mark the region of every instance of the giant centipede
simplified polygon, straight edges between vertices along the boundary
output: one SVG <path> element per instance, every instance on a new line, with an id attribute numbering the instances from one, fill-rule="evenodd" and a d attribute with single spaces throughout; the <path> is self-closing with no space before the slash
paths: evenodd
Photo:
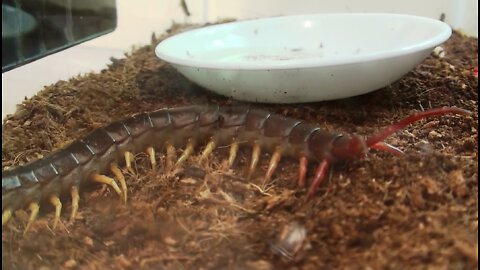
<path id="1" fill-rule="evenodd" d="M 54 229 L 60 218 L 62 206 L 60 196 L 70 194 L 72 202 L 70 221 L 74 220 L 78 210 L 80 197 L 79 191 L 86 185 L 92 183 L 101 183 L 110 186 L 126 203 L 127 199 L 127 184 L 120 168 L 124 166 L 128 171 L 133 171 L 132 166 L 133 153 L 144 151 L 148 154 L 152 167 L 156 167 L 155 151 L 166 151 L 166 168 L 178 166 L 187 160 L 199 146 L 204 146 L 199 160 L 205 159 L 218 147 L 229 146 L 228 166 L 232 166 L 237 156 L 240 142 L 248 142 L 252 147 L 252 154 L 247 173 L 247 180 L 256 169 L 262 150 L 273 151 L 264 179 L 264 184 L 270 180 L 283 156 L 299 160 L 298 186 L 303 187 L 306 181 L 307 167 L 308 163 L 314 162 L 318 164 L 306 195 L 309 199 L 313 197 L 330 167 L 333 163 L 361 158 L 365 156 L 370 148 L 398 155 L 403 153 L 398 148 L 383 142 L 385 138 L 414 122 L 429 117 L 450 114 L 470 114 L 469 111 L 453 107 L 446 107 L 413 113 L 397 123 L 387 127 L 365 139 L 358 135 L 341 132 L 328 132 L 320 127 L 304 121 L 265 111 L 244 106 L 209 106 L 195 105 L 186 107 L 163 109 L 138 114 L 94 130 L 86 136 L 43 158 L 2 172 L 2 227 L 6 224 L 16 210 L 26 208 L 31 212 L 24 233 L 36 219 L 42 202 L 49 203 L 55 207 Z M 175 161 L 174 156 L 175 148 L 185 147 L 182 155 Z"/>

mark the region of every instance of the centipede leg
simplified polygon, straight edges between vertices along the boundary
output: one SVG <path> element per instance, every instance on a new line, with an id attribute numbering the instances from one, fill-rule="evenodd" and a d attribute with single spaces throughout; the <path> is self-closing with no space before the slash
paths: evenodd
<path id="1" fill-rule="evenodd" d="M 229 168 L 234 165 L 233 164 L 236 158 L 238 152 L 239 146 L 238 142 L 235 137 L 234 139 L 233 137 L 229 153 L 228 164 L 228 168 Z"/>
<path id="2" fill-rule="evenodd" d="M 2 227 L 8 222 L 12 215 L 12 211 L 9 209 L 5 209 L 7 210 L 3 211 L 2 216 Z"/>
<path id="3" fill-rule="evenodd" d="M 72 204 L 72 208 L 70 218 L 70 222 L 73 222 L 76 216 L 79 206 L 79 202 L 80 198 L 78 189 L 76 186 L 72 186 L 71 190 Z"/>
<path id="4" fill-rule="evenodd" d="M 299 159 L 299 170 L 298 185 L 301 189 L 302 188 L 305 186 L 305 180 L 307 171 L 308 161 L 306 156 L 301 156 Z"/>
<path id="5" fill-rule="evenodd" d="M 174 158 L 175 160 L 176 151 L 174 146 L 168 142 L 165 143 L 166 151 L 166 166 L 167 170 L 171 170 L 171 169 L 173 166 Z"/>
<path id="6" fill-rule="evenodd" d="M 28 208 L 31 211 L 30 216 L 26 228 L 25 226 L 24 235 L 28 231 L 32 223 L 35 221 L 38 214 L 39 210 L 40 207 L 38 203 L 35 202 L 31 202 Z"/>
<path id="7" fill-rule="evenodd" d="M 148 147 L 146 151 L 149 157 L 150 162 L 153 170 L 157 169 L 156 168 L 155 150 L 153 147 L 152 147 Z"/>
<path id="8" fill-rule="evenodd" d="M 215 141 L 211 138 L 203 151 L 200 157 L 200 162 L 204 161 L 213 151 L 215 149 L 216 145 Z"/>
<path id="9" fill-rule="evenodd" d="M 273 153 L 264 179 L 264 184 L 268 183 L 270 180 L 273 174 L 276 169 L 281 158 L 281 149 L 280 147 L 276 147 Z"/>
<path id="10" fill-rule="evenodd" d="M 123 199 L 125 204 L 127 201 L 127 196 L 128 188 L 126 184 L 125 178 L 119 167 L 115 164 L 113 162 L 110 166 L 110 170 L 114 175 L 115 177 L 120 183 L 123 194 Z"/>
<path id="11" fill-rule="evenodd" d="M 55 229 L 60 218 L 62 206 L 62 204 L 58 196 L 54 195 L 51 195 L 49 199 L 50 203 L 55 207 L 55 214 L 52 228 Z"/>
<path id="12" fill-rule="evenodd" d="M 192 139 L 188 139 L 186 147 L 184 151 L 177 161 L 175 165 L 176 166 L 178 166 L 187 160 L 189 156 L 193 153 L 194 147 L 194 143 Z"/>
<path id="13" fill-rule="evenodd" d="M 131 172 L 132 174 L 136 174 L 135 173 L 132 167 L 132 161 L 134 158 L 133 154 L 131 152 L 127 151 L 125 152 L 124 153 L 125 163 L 127 170 Z"/>
<path id="14" fill-rule="evenodd" d="M 260 157 L 261 151 L 260 145 L 256 142 L 254 142 L 252 150 L 252 156 L 251 161 L 247 174 L 247 180 L 250 179 L 255 170 L 258 163 Z"/>
<path id="15" fill-rule="evenodd" d="M 113 178 L 103 175 L 97 174 L 93 174 L 92 176 L 92 180 L 99 183 L 106 184 L 112 187 L 118 195 L 122 198 L 122 192 Z"/>
<path id="16" fill-rule="evenodd" d="M 321 183 L 325 177 L 326 173 L 328 170 L 330 163 L 329 159 L 325 159 L 320 162 L 320 163 L 317 168 L 314 179 L 307 193 L 307 200 L 310 200 L 313 196 Z"/>

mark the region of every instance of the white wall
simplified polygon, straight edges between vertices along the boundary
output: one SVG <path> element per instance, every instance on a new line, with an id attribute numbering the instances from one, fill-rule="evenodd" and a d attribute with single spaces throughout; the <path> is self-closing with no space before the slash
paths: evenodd
<path id="1" fill-rule="evenodd" d="M 152 32 L 161 33 L 171 26 L 172 22 L 185 23 L 198 23 L 213 22 L 223 18 L 232 18 L 243 19 L 296 14 L 344 12 L 380 12 L 403 13 L 429 17 L 439 19 L 444 12 L 446 21 L 455 29 L 459 29 L 467 34 L 478 37 L 478 1 L 472 0 L 324 0 L 185 0 L 192 16 L 186 16 L 180 4 L 180 0 L 117 0 L 118 24 L 117 29 L 112 33 L 69 49 L 60 53 L 44 58 L 30 64 L 2 74 L 2 120 L 6 114 L 15 112 L 15 104 L 21 103 L 24 97 L 31 97 L 45 85 L 83 73 L 91 71 L 99 71 L 105 67 L 111 56 L 120 57 L 133 46 L 149 44 Z"/>
<path id="2" fill-rule="evenodd" d="M 180 23 L 197 23 L 214 22 L 220 19 L 229 18 L 245 19 L 296 14 L 347 12 L 378 12 L 403 13 L 439 19 L 443 12 L 445 16 L 445 21 L 455 29 L 460 29 L 471 36 L 478 36 L 478 0 L 472 0 L 335 0 L 240 0 L 186 0 L 191 16 L 187 17 L 182 10 L 179 0 L 117 0 L 118 16 L 118 30 L 107 38 L 102 38 L 92 41 L 90 45 L 102 47 L 128 48 L 134 44 L 143 44 L 148 43 L 152 32 L 160 33 L 169 28 L 173 20 Z"/>

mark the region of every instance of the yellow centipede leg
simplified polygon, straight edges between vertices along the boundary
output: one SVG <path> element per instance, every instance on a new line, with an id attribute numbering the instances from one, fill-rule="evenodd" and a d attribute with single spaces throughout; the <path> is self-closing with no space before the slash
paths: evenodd
<path id="1" fill-rule="evenodd" d="M 58 196 L 54 195 L 51 195 L 49 199 L 50 203 L 55 207 L 55 214 L 52 228 L 55 229 L 59 220 L 61 214 L 62 204 Z"/>
<path id="2" fill-rule="evenodd" d="M 35 220 L 38 214 L 39 210 L 40 207 L 38 203 L 34 202 L 31 202 L 28 208 L 29 209 L 31 213 L 26 227 L 24 231 L 24 235 L 28 231 L 31 225 Z"/>
<path id="3" fill-rule="evenodd" d="M 187 160 L 189 156 L 193 153 L 194 147 L 194 143 L 192 139 L 188 139 L 186 147 L 184 151 L 180 157 L 177 161 L 175 165 L 176 166 L 178 166 Z"/>
<path id="4" fill-rule="evenodd" d="M 121 189 L 119 187 L 113 178 L 103 175 L 97 174 L 93 174 L 92 176 L 92 180 L 95 182 L 106 184 L 112 187 L 118 195 L 122 198 L 123 198 Z"/>
<path id="5" fill-rule="evenodd" d="M 215 141 L 211 138 L 208 144 L 207 144 L 200 157 L 200 162 L 204 161 L 213 151 L 215 149 L 216 145 Z"/>
<path id="6" fill-rule="evenodd" d="M 136 174 L 135 173 L 132 167 L 132 161 L 134 158 L 133 154 L 131 152 L 127 151 L 124 153 L 125 162 L 127 170 L 131 172 L 132 174 Z"/>
<path id="7" fill-rule="evenodd" d="M 273 174 L 276 169 L 281 158 L 281 149 L 280 147 L 276 147 L 274 152 L 273 153 L 269 164 L 268 169 L 265 176 L 264 183 L 265 184 L 270 180 Z"/>
<path id="8" fill-rule="evenodd" d="M 256 142 L 254 142 L 252 150 L 252 156 L 250 166 L 248 170 L 247 176 L 247 180 L 250 179 L 255 170 L 258 163 L 260 157 L 261 151 L 260 145 Z"/>
<path id="9" fill-rule="evenodd" d="M 175 160 L 176 151 L 174 146 L 168 142 L 165 143 L 166 151 L 166 166 L 167 170 L 171 170 L 171 169 L 173 166 L 174 158 Z"/>
<path id="10" fill-rule="evenodd" d="M 233 137 L 229 153 L 228 164 L 228 168 L 230 168 L 233 164 L 236 158 L 238 152 L 239 146 L 238 141 L 234 138 Z"/>
<path id="11" fill-rule="evenodd" d="M 127 195 L 128 189 L 126 183 L 125 178 L 119 167 L 115 164 L 113 162 L 110 166 L 110 169 L 112 173 L 113 173 L 115 177 L 120 183 L 122 189 L 123 195 L 123 199 L 125 204 L 127 201 Z"/>
<path id="12" fill-rule="evenodd" d="M 78 189 L 76 186 L 72 186 L 71 191 L 72 203 L 72 207 L 70 219 L 70 222 L 73 222 L 76 216 L 79 206 L 79 202 L 80 198 Z"/>
<path id="13" fill-rule="evenodd" d="M 155 149 L 152 147 L 148 147 L 146 151 L 149 157 L 152 168 L 154 171 L 156 168 L 156 164 L 155 153 Z"/>
<path id="14" fill-rule="evenodd" d="M 7 210 L 3 211 L 2 216 L 2 227 L 8 222 L 12 215 L 12 211 L 9 209 L 5 209 Z"/>

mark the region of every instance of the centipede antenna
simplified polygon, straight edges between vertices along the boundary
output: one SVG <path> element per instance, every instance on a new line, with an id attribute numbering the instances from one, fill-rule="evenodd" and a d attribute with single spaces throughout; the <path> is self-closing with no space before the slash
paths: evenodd
<path id="1" fill-rule="evenodd" d="M 454 107 L 445 107 L 441 108 L 433 109 L 427 111 L 419 112 L 414 113 L 399 121 L 398 123 L 388 126 L 382 130 L 371 136 L 366 141 L 366 145 L 370 148 L 377 143 L 382 141 L 389 136 L 405 127 L 410 124 L 425 118 L 444 115 L 449 114 L 458 114 L 467 115 L 472 114 L 470 111 Z"/>
<path id="2" fill-rule="evenodd" d="M 307 193 L 307 200 L 310 200 L 313 196 L 325 177 L 326 173 L 328 170 L 330 163 L 329 159 L 325 159 L 320 162 L 320 163 L 317 168 L 314 179 Z"/>
<path id="3" fill-rule="evenodd" d="M 93 174 L 92 176 L 92 180 L 99 183 L 106 184 L 112 187 L 118 195 L 122 198 L 123 198 L 121 189 L 119 187 L 113 178 L 103 175 L 97 174 Z"/>
<path id="4" fill-rule="evenodd" d="M 247 174 L 247 180 L 249 180 L 253 174 L 255 170 L 258 163 L 260 157 L 261 151 L 260 145 L 256 142 L 254 142 L 252 150 L 252 154 L 251 161 Z"/>
<path id="5" fill-rule="evenodd" d="M 118 181 L 120 182 L 120 185 L 122 190 L 124 203 L 126 204 L 127 200 L 127 196 L 128 190 L 126 183 L 125 178 L 119 167 L 115 164 L 113 162 L 110 166 L 110 170 Z"/>
<path id="6" fill-rule="evenodd" d="M 135 173 L 132 167 L 132 161 L 134 157 L 132 153 L 128 151 L 125 151 L 124 153 L 125 163 L 127 170 L 131 172 L 132 174 L 136 174 Z"/>
<path id="7" fill-rule="evenodd" d="M 302 188 L 305 186 L 305 180 L 307 171 L 308 161 L 307 157 L 303 155 L 299 158 L 299 170 L 298 185 L 301 189 Z"/>
<path id="8" fill-rule="evenodd" d="M 2 227 L 9 221 L 12 215 L 12 211 L 9 209 L 5 209 L 7 210 L 3 211 L 2 216 Z"/>
<path id="9" fill-rule="evenodd" d="M 176 166 L 178 166 L 187 160 L 189 156 L 193 153 L 194 147 L 194 143 L 192 139 L 188 139 L 186 147 L 184 151 L 180 157 L 177 161 L 175 165 Z"/>
<path id="10" fill-rule="evenodd" d="M 71 214 L 70 218 L 70 222 L 73 222 L 76 216 L 79 206 L 79 202 L 80 198 L 79 193 L 77 186 L 72 186 L 71 190 L 72 204 Z"/>
<path id="11" fill-rule="evenodd" d="M 281 158 L 282 153 L 280 147 L 276 147 L 273 153 L 264 179 L 264 184 L 266 184 L 270 180 L 278 165 Z"/>
<path id="12" fill-rule="evenodd" d="M 38 214 L 39 210 L 40 207 L 38 203 L 34 202 L 31 202 L 28 208 L 31 212 L 28 222 L 26 228 L 25 226 L 24 235 L 25 235 L 34 221 L 35 221 Z"/>
<path id="13" fill-rule="evenodd" d="M 153 170 L 157 169 L 156 168 L 155 150 L 153 147 L 152 147 L 148 147 L 146 151 L 149 157 L 150 162 Z"/>
<path id="14" fill-rule="evenodd" d="M 228 164 L 228 168 L 232 168 L 230 167 L 234 165 L 233 164 L 236 158 L 238 152 L 239 146 L 239 144 L 235 137 L 234 139 L 233 137 L 229 153 Z"/>
<path id="15" fill-rule="evenodd" d="M 55 214 L 52 228 L 53 228 L 54 231 L 60 218 L 62 206 L 62 204 L 58 196 L 55 195 L 51 195 L 49 199 L 50 203 L 55 207 Z"/>

